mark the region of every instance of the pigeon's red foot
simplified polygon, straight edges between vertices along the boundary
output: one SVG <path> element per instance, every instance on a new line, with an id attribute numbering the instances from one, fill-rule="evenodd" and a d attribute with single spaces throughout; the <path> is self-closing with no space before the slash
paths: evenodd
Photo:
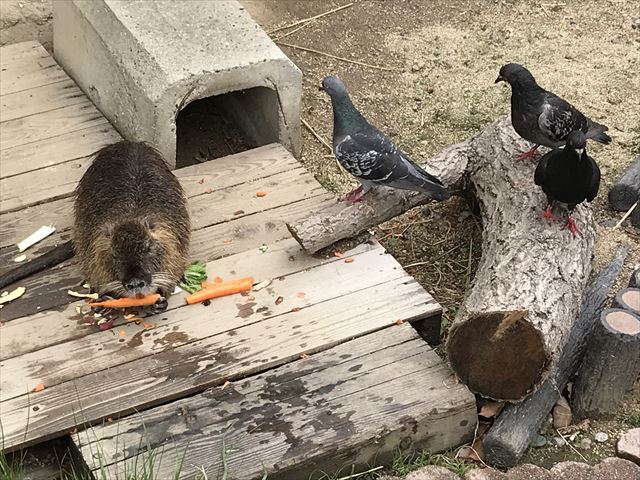
<path id="1" fill-rule="evenodd" d="M 521 154 L 516 157 L 517 160 L 524 160 L 528 159 L 532 160 L 534 159 L 536 155 L 536 151 L 539 146 L 538 144 L 528 151 Z"/>
<path id="2" fill-rule="evenodd" d="M 565 227 L 566 228 L 571 232 L 574 237 L 580 232 L 575 221 L 571 215 L 568 215 Z"/>
<path id="3" fill-rule="evenodd" d="M 356 203 L 362 201 L 364 194 L 364 190 L 362 184 L 355 189 L 350 192 L 345 196 L 344 200 L 349 203 Z"/>
<path id="4" fill-rule="evenodd" d="M 539 217 L 547 221 L 547 223 L 554 222 L 558 221 L 558 217 L 553 214 L 552 207 L 548 206 L 545 211 L 539 214 Z"/>

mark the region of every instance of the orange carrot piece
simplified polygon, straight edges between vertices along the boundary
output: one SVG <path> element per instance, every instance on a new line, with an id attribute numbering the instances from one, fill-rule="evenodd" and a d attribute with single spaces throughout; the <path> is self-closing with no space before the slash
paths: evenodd
<path id="1" fill-rule="evenodd" d="M 256 191 L 256 196 L 259 197 L 263 197 L 267 195 L 267 193 L 263 191 L 258 191 L 257 193 Z"/>
<path id="2" fill-rule="evenodd" d="M 351 263 L 355 260 L 351 257 L 349 257 L 345 259 L 344 262 L 347 263 Z"/>
<path id="3" fill-rule="evenodd" d="M 45 389 L 45 385 L 41 383 L 39 383 L 34 387 L 32 391 L 35 392 L 40 392 L 44 390 Z"/>
<path id="4" fill-rule="evenodd" d="M 140 306 L 147 306 L 155 304 L 160 298 L 160 294 L 152 294 L 139 298 L 124 297 L 122 298 L 89 303 L 89 306 L 94 307 L 117 308 L 124 308 Z"/>
<path id="5" fill-rule="evenodd" d="M 186 297 L 185 299 L 187 304 L 193 304 L 202 302 L 206 300 L 243 292 L 251 290 L 253 283 L 253 277 L 246 277 L 219 283 L 210 284 L 211 286 L 205 288 Z"/>

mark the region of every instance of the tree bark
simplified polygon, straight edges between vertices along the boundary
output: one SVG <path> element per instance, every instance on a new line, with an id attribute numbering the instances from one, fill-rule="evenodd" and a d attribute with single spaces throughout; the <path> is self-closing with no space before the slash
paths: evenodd
<path id="1" fill-rule="evenodd" d="M 590 339 L 585 357 L 573 385 L 572 395 L 573 411 L 578 418 L 596 418 L 614 412 L 621 403 L 626 392 L 630 389 L 640 373 L 640 317 L 627 310 L 612 308 L 604 311 Z"/>
<path id="2" fill-rule="evenodd" d="M 608 200 L 610 205 L 614 210 L 627 212 L 640 197 L 640 155 L 636 157 L 627 168 L 621 177 L 610 189 L 608 195 Z"/>
<path id="3" fill-rule="evenodd" d="M 512 467 L 518 463 L 526 451 L 532 437 L 555 404 L 570 378 L 576 370 L 582 358 L 590 334 L 605 305 L 609 293 L 621 271 L 628 250 L 623 247 L 618 250 L 612 263 L 602 270 L 586 290 L 581 303 L 580 314 L 571 329 L 569 339 L 562 353 L 541 385 L 535 392 L 520 403 L 507 405 L 484 438 L 483 447 L 487 463 L 504 468 Z"/>
<path id="4" fill-rule="evenodd" d="M 472 391 L 497 400 L 519 401 L 534 389 L 555 364 L 565 344 L 576 316 L 584 288 L 590 273 L 595 241 L 595 231 L 590 207 L 584 204 L 577 207 L 575 214 L 581 233 L 575 238 L 559 224 L 549 225 L 537 216 L 546 206 L 546 196 L 533 182 L 535 164 L 515 160 L 515 156 L 528 147 L 513 130 L 507 117 L 487 126 L 472 142 L 468 163 L 469 181 L 480 207 L 483 225 L 482 254 L 474 280 L 452 325 L 447 344 L 448 357 L 456 374 Z"/>
<path id="5" fill-rule="evenodd" d="M 619 291 L 614 298 L 612 303 L 612 307 L 615 308 L 624 309 L 629 311 L 636 315 L 640 315 L 640 288 L 626 288 Z"/>

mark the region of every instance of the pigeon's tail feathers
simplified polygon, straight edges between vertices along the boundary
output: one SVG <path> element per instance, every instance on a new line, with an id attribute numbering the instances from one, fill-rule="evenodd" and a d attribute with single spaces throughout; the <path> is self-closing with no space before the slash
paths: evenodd
<path id="1" fill-rule="evenodd" d="M 434 200 L 439 201 L 444 201 L 450 198 L 450 193 L 443 187 L 439 185 L 429 181 L 424 181 L 420 187 L 420 191 Z"/>
<path id="2" fill-rule="evenodd" d="M 406 181 L 415 187 L 422 193 L 437 201 L 443 201 L 450 198 L 450 194 L 444 187 L 443 183 L 437 178 L 427 172 L 417 165 L 410 163 L 409 166 L 409 174 L 406 179 Z"/>
<path id="3" fill-rule="evenodd" d="M 589 126 L 586 135 L 587 138 L 596 141 L 605 145 L 611 143 L 612 139 L 609 135 L 605 133 L 608 129 L 608 127 L 604 125 L 591 121 L 589 121 Z"/>

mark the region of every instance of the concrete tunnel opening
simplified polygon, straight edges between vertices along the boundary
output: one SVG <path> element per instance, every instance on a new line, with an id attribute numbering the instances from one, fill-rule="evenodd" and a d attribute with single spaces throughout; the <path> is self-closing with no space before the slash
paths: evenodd
<path id="1" fill-rule="evenodd" d="M 184 107 L 178 114 L 176 121 L 176 167 L 179 168 L 234 154 L 279 141 L 279 110 L 277 93 L 272 89 L 265 87 L 255 87 L 248 89 L 234 91 L 193 101 Z"/>

